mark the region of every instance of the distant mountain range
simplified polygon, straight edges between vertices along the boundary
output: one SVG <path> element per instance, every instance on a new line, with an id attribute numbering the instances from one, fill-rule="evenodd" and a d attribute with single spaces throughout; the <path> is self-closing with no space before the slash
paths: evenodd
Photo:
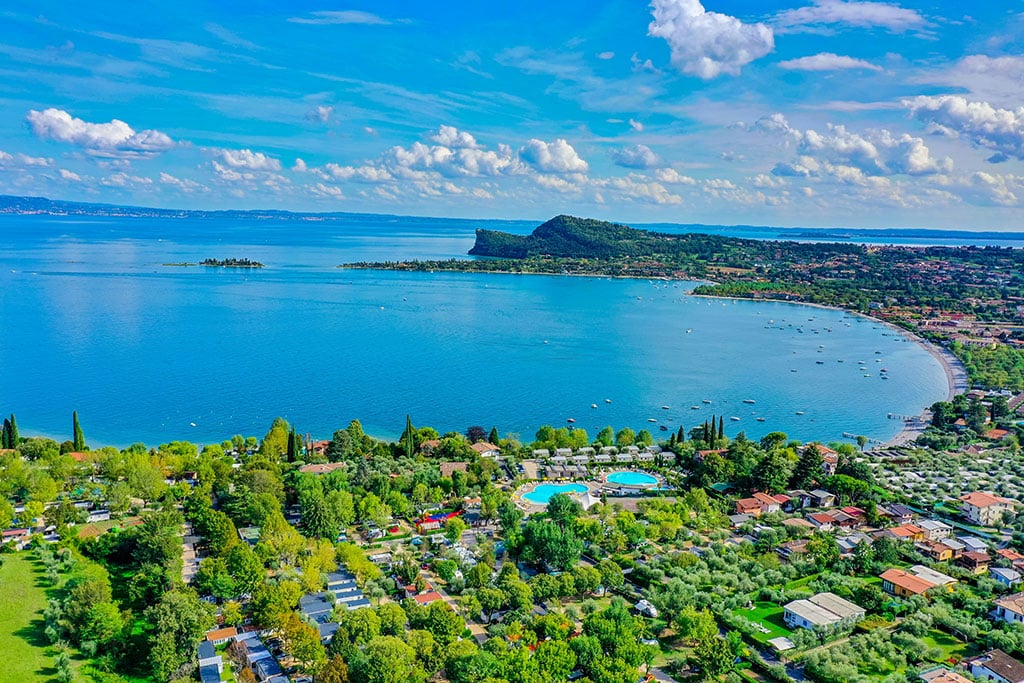
<path id="1" fill-rule="evenodd" d="M 184 210 L 56 200 L 43 197 L 0 195 L 0 214 L 31 215 L 207 219 L 228 217 L 240 219 L 315 220 L 349 220 L 363 216 L 386 217 L 391 215 L 350 212 L 298 212 L 268 209 L 236 210 Z M 648 223 L 635 225 L 647 231 L 670 234 L 693 233 L 746 236 L 756 239 L 773 238 L 791 240 L 827 240 L 882 241 L 889 239 L 921 239 L 1024 240 L 1024 232 L 1013 232 L 929 229 L 900 227 L 878 229 L 870 228 L 813 228 L 742 225 L 723 226 L 719 225 L 676 223 Z M 615 238 L 629 239 L 637 237 L 634 229 L 623 225 L 600 222 L 605 225 L 616 226 Z M 484 241 L 497 252 L 507 248 L 513 250 L 512 241 L 506 240 L 503 248 L 495 246 L 500 239 L 496 235 L 484 236 Z M 454 223 L 472 223 L 477 224 L 499 222 L 490 220 L 450 219 Z M 525 225 L 529 225 L 529 221 L 513 221 Z"/>

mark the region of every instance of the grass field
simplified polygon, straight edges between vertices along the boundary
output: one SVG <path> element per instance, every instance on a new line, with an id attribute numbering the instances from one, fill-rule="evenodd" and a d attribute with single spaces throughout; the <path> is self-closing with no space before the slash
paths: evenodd
<path id="1" fill-rule="evenodd" d="M 812 575 L 789 582 L 785 585 L 785 589 L 789 591 L 807 587 L 808 584 L 818 578 L 819 574 L 812 574 Z"/>
<path id="2" fill-rule="evenodd" d="M 928 646 L 940 648 L 943 652 L 943 659 L 949 659 L 962 660 L 964 657 L 975 653 L 976 648 L 973 648 L 968 644 L 952 636 L 937 629 L 931 629 L 922 639 Z"/>
<path id="3" fill-rule="evenodd" d="M 13 681 L 50 681 L 55 673 L 54 658 L 44 633 L 43 612 L 47 601 L 46 586 L 41 566 L 26 554 L 8 554 L 2 556 L 0 567 L 0 585 L 4 593 L 4 599 L 0 601 L 0 652 L 4 656 L 2 679 Z"/>
<path id="4" fill-rule="evenodd" d="M 785 610 L 773 602 L 759 601 L 754 603 L 754 608 L 750 610 L 744 609 L 735 610 L 736 614 L 744 617 L 753 623 L 763 626 L 768 633 L 757 632 L 751 635 L 757 642 L 765 643 L 769 640 L 780 636 L 787 637 L 792 636 L 792 631 L 786 627 L 783 617 Z"/>

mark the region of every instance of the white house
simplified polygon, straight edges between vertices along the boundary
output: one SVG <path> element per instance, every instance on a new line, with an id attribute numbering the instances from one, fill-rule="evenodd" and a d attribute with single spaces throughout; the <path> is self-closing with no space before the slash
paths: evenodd
<path id="1" fill-rule="evenodd" d="M 1014 594 L 1005 596 L 998 598 L 995 602 L 995 608 L 992 614 L 997 619 L 1011 624 L 1016 623 L 1024 623 L 1024 593 L 1016 593 Z"/>
<path id="2" fill-rule="evenodd" d="M 1024 683 L 1024 664 L 999 649 L 994 649 L 968 661 L 968 670 L 975 677 L 982 680 L 996 681 L 996 683 Z"/>
<path id="3" fill-rule="evenodd" d="M 941 521 L 928 519 L 920 521 L 917 526 L 925 531 L 925 536 L 928 540 L 937 541 L 947 538 L 952 534 L 953 528 L 952 526 Z"/>
<path id="4" fill-rule="evenodd" d="M 980 491 L 961 496 L 961 514 L 970 522 L 983 526 L 994 526 L 1001 523 L 1004 513 L 1013 511 L 1017 501 Z"/>
<path id="5" fill-rule="evenodd" d="M 795 600 L 784 606 L 784 621 L 792 628 L 802 628 L 813 630 L 853 625 L 865 616 L 865 609 L 830 592 L 822 592 L 807 599 Z"/>

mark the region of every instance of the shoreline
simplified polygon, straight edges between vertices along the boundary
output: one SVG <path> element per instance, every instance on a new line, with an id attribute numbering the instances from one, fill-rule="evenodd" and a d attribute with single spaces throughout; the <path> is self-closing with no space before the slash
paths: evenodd
<path id="1" fill-rule="evenodd" d="M 448 269 L 444 268 L 431 269 L 391 268 L 376 266 L 364 266 L 353 264 L 340 264 L 333 267 L 337 269 L 354 270 L 373 270 L 389 272 L 416 273 L 425 273 L 429 274 L 438 273 L 480 274 L 545 276 L 556 277 L 581 277 L 616 280 L 620 279 L 629 280 L 655 280 L 663 282 L 691 282 L 703 285 L 715 285 L 720 283 L 703 278 L 691 277 L 679 277 L 667 275 L 618 275 L 599 273 L 554 272 L 499 270 Z"/>

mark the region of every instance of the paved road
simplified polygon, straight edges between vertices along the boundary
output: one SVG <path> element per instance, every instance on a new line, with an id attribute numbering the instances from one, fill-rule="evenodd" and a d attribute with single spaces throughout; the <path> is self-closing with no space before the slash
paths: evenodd
<path id="1" fill-rule="evenodd" d="M 655 667 L 650 667 L 649 672 L 654 678 L 656 680 L 662 683 L 676 683 L 675 679 L 662 669 Z"/>

